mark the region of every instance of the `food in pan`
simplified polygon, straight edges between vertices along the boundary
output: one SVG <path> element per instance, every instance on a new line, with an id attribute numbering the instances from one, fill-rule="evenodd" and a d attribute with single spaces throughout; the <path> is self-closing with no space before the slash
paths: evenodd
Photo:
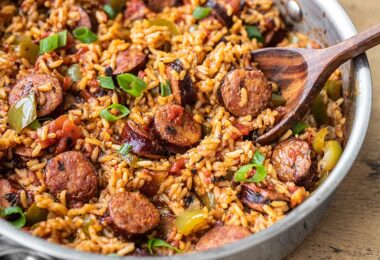
<path id="1" fill-rule="evenodd" d="M 275 125 L 283 114 L 286 101 L 281 95 L 281 86 L 267 79 L 257 67 L 251 51 L 269 46 L 320 47 L 317 43 L 286 27 L 276 8 L 270 0 L 167 1 L 117 0 L 91 1 L 85 0 L 19 1 L 1 1 L 0 6 L 0 160 L 0 198 L 1 216 L 15 226 L 31 234 L 74 249 L 105 254 L 128 255 L 172 255 L 212 249 L 247 237 L 272 225 L 305 200 L 329 174 L 336 164 L 342 152 L 345 122 L 343 111 L 342 83 L 339 70 L 332 75 L 308 114 L 274 144 L 260 145 L 255 139 Z"/>

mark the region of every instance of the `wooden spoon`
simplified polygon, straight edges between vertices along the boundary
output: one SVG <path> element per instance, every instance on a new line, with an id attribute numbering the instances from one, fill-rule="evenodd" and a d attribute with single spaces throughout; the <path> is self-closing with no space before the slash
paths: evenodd
<path id="1" fill-rule="evenodd" d="M 258 62 L 258 67 L 270 81 L 278 83 L 281 88 L 282 95 L 286 101 L 285 110 L 285 114 L 275 126 L 256 139 L 261 144 L 269 144 L 281 137 L 286 131 L 294 126 L 299 121 L 303 118 L 312 105 L 317 96 L 323 88 L 330 75 L 343 63 L 361 54 L 380 43 L 380 24 L 379 24 L 353 37 L 333 46 L 323 49 L 280 48 L 266 48 L 252 52 L 254 62 Z"/>

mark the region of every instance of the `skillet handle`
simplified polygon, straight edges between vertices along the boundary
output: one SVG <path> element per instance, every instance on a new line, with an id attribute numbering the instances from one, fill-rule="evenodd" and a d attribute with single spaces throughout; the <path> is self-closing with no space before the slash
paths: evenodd
<path id="1" fill-rule="evenodd" d="M 0 259 L 9 260 L 22 260 L 26 259 L 31 260 L 53 260 L 53 258 L 44 254 L 37 252 L 19 245 L 15 243 L 4 237 L 0 236 Z"/>

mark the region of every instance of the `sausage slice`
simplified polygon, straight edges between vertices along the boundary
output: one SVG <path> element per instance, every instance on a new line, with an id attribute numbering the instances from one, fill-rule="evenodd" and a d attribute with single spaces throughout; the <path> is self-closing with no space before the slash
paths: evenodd
<path id="1" fill-rule="evenodd" d="M 150 230 L 154 228 L 158 225 L 160 220 L 160 216 L 158 211 L 154 205 L 143 195 L 137 192 L 125 192 L 116 194 L 112 197 L 109 203 L 109 209 L 111 218 L 113 223 L 118 230 L 131 234 L 143 234 Z"/>
<path id="2" fill-rule="evenodd" d="M 128 120 L 126 123 L 121 135 L 122 142 L 130 144 L 132 147 L 132 152 L 141 156 L 153 159 L 158 159 L 164 157 L 168 155 L 167 151 L 154 139 L 150 133 L 142 128 L 132 121 Z"/>
<path id="3" fill-rule="evenodd" d="M 17 186 L 9 181 L 10 180 L 5 179 L 0 179 L 0 208 L 4 208 L 18 204 L 19 196 L 18 189 L 14 186 Z"/>
<path id="4" fill-rule="evenodd" d="M 234 116 L 245 116 L 249 115 L 256 116 L 269 105 L 271 98 L 272 90 L 267 80 L 262 72 L 257 70 L 248 70 L 239 69 L 229 72 L 224 78 L 218 91 L 218 98 L 220 103 Z"/>
<path id="5" fill-rule="evenodd" d="M 86 202 L 96 195 L 98 182 L 97 179 L 96 172 L 92 164 L 82 153 L 75 151 L 70 151 L 59 154 L 48 161 L 45 171 L 45 182 L 50 192 L 56 196 L 61 192 L 67 190 L 66 197 L 70 205 L 83 202 Z"/>
<path id="6" fill-rule="evenodd" d="M 147 2 L 147 6 L 153 11 L 157 13 L 161 12 L 167 7 L 173 7 L 178 6 L 182 4 L 182 1 L 180 0 L 148 0 Z"/>
<path id="7" fill-rule="evenodd" d="M 241 7 L 240 0 L 209 0 L 206 4 L 206 6 L 212 8 L 214 16 L 222 23 L 227 27 L 231 27 L 233 23 L 232 16 L 229 16 L 227 12 L 228 8 L 232 8 L 232 14 L 235 15 L 239 13 Z"/>
<path id="8" fill-rule="evenodd" d="M 129 20 L 132 21 L 140 19 L 143 19 L 150 11 L 142 0 L 131 0 L 126 2 L 126 8 L 124 12 L 124 18 Z"/>
<path id="9" fill-rule="evenodd" d="M 182 152 L 188 148 L 198 143 L 201 137 L 201 127 L 199 123 L 195 122 L 190 114 L 181 106 L 173 104 L 167 104 L 159 108 L 154 118 L 154 128 L 157 133 L 159 138 L 164 142 L 162 143 L 168 144 L 167 149 L 174 152 Z"/>
<path id="10" fill-rule="evenodd" d="M 250 208 L 255 210 L 257 211 L 264 212 L 263 207 L 264 205 L 268 205 L 269 204 L 273 201 L 287 201 L 289 200 L 285 195 L 278 193 L 274 191 L 263 188 L 261 188 L 252 183 L 253 184 L 246 184 L 242 185 L 241 189 L 240 198 L 241 202 Z"/>
<path id="11" fill-rule="evenodd" d="M 116 75 L 124 73 L 133 72 L 131 73 L 137 72 L 142 69 L 143 69 L 146 63 L 146 55 L 143 53 L 137 50 L 129 50 L 131 49 L 124 51 L 119 53 L 116 58 L 116 68 L 113 72 L 114 75 Z"/>
<path id="12" fill-rule="evenodd" d="M 209 231 L 204 235 L 199 240 L 195 247 L 196 251 L 203 251 L 218 247 L 240 240 L 252 234 L 247 228 L 239 226 L 216 226 Z"/>
<path id="13" fill-rule="evenodd" d="M 57 78 L 48 75 L 42 74 L 33 74 L 23 79 L 18 81 L 14 86 L 11 91 L 9 95 L 8 101 L 10 105 L 14 105 L 16 103 L 22 98 L 27 95 L 31 92 L 34 92 L 36 96 L 37 106 L 37 117 L 45 116 L 50 114 L 61 104 L 63 100 L 63 96 L 62 89 L 61 85 Z M 39 88 L 49 89 L 51 90 L 39 90 Z"/>
<path id="14" fill-rule="evenodd" d="M 187 72 L 185 76 L 181 81 L 171 73 L 174 69 L 179 75 L 184 69 L 182 63 L 178 60 L 166 66 L 166 74 L 169 80 L 172 92 L 174 96 L 175 101 L 179 104 L 183 106 L 188 105 L 193 105 L 196 103 L 197 97 L 190 75 Z"/>
<path id="15" fill-rule="evenodd" d="M 274 149 L 272 154 L 271 161 L 279 179 L 284 182 L 293 182 L 297 183 L 302 181 L 308 176 L 311 165 L 311 150 L 309 145 L 307 142 L 300 139 L 290 139 L 279 143 Z"/>

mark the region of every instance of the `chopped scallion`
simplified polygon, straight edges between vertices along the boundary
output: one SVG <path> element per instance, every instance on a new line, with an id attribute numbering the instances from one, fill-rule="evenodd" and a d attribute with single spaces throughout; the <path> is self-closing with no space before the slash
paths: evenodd
<path id="1" fill-rule="evenodd" d="M 253 182 L 257 183 L 262 181 L 266 178 L 267 173 L 263 164 L 265 159 L 265 156 L 258 151 L 260 150 L 256 150 L 254 156 L 254 157 L 251 162 L 251 164 L 245 165 L 239 168 L 235 173 L 234 179 L 238 182 Z M 247 179 L 247 175 L 254 167 L 256 170 L 255 174 L 251 178 Z"/>
<path id="2" fill-rule="evenodd" d="M 1 210 L 1 216 L 14 226 L 17 228 L 21 228 L 25 226 L 26 222 L 26 218 L 25 215 L 20 207 L 15 206 L 13 207 L 8 207 Z"/>
<path id="3" fill-rule="evenodd" d="M 59 48 L 66 46 L 67 42 L 67 30 L 64 30 L 64 31 L 57 33 L 51 35 L 45 38 L 40 40 L 39 46 L 39 50 L 40 54 L 53 51 Z"/>
<path id="4" fill-rule="evenodd" d="M 103 9 L 106 14 L 107 14 L 110 19 L 114 19 L 115 18 L 117 14 L 114 10 L 111 5 L 107 4 L 105 5 L 104 5 Z"/>
<path id="5" fill-rule="evenodd" d="M 193 11 L 192 15 L 195 19 L 200 20 L 205 18 L 208 17 L 211 12 L 212 9 L 208 7 L 203 7 L 199 6 Z"/>
<path id="6" fill-rule="evenodd" d="M 293 133 L 294 135 L 298 135 L 304 131 L 305 129 L 309 127 L 309 125 L 303 122 L 297 122 L 297 123 L 293 128 Z"/>
<path id="7" fill-rule="evenodd" d="M 181 253 L 182 251 L 176 247 L 173 246 L 165 241 L 160 239 L 152 238 L 153 239 L 149 239 L 147 243 L 147 248 L 151 255 L 153 255 L 153 249 L 157 247 L 165 247 L 173 250 L 178 253 Z"/>
<path id="8" fill-rule="evenodd" d="M 119 150 L 119 153 L 123 155 L 124 156 L 128 155 L 131 150 L 132 150 L 132 145 L 131 145 L 127 143 L 123 144 Z"/>
<path id="9" fill-rule="evenodd" d="M 167 79 L 165 83 L 160 83 L 160 92 L 161 96 L 165 97 L 170 95 L 172 94 L 171 89 L 170 83 Z"/>
<path id="10" fill-rule="evenodd" d="M 96 42 L 98 38 L 97 35 L 92 32 L 89 28 L 85 27 L 78 27 L 80 28 L 76 28 L 73 32 L 73 36 L 77 39 L 84 43 L 89 43 Z"/>
<path id="11" fill-rule="evenodd" d="M 262 43 L 264 42 L 264 38 L 263 36 L 256 26 L 252 26 L 248 25 L 246 26 L 245 27 L 246 31 L 248 35 L 249 39 L 253 39 L 253 38 L 257 39 L 258 42 Z"/>
<path id="12" fill-rule="evenodd" d="M 115 89 L 114 81 L 113 81 L 112 77 L 106 76 L 100 76 L 99 78 L 98 76 L 99 83 L 100 81 L 100 86 L 105 89 Z"/>
<path id="13" fill-rule="evenodd" d="M 107 107 L 107 108 L 100 111 L 100 116 L 110 122 L 114 122 L 128 115 L 130 112 L 128 108 L 120 104 L 114 104 Z M 113 115 L 108 111 L 112 109 L 115 109 L 119 111 L 119 115 L 117 116 Z"/>
<path id="14" fill-rule="evenodd" d="M 120 87 L 126 92 L 135 97 L 139 97 L 141 96 L 143 91 L 146 87 L 146 83 L 141 79 L 131 74 L 127 73 L 123 74 L 121 74 L 117 76 L 117 81 Z"/>

